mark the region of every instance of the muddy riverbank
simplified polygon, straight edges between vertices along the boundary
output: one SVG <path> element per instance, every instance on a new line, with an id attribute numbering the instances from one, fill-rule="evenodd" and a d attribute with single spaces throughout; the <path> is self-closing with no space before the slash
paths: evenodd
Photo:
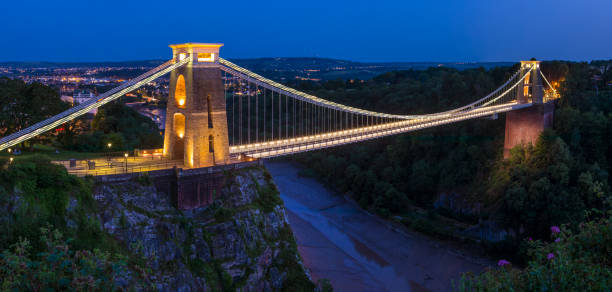
<path id="1" fill-rule="evenodd" d="M 298 249 L 315 281 L 322 278 L 328 278 L 336 291 L 452 291 L 452 280 L 458 280 L 461 273 L 469 271 L 478 272 L 493 262 L 452 244 L 439 241 L 420 234 L 404 230 L 399 232 L 390 228 L 388 224 L 362 210 L 339 195 L 328 190 L 320 183 L 315 180 L 298 176 L 299 168 L 291 163 L 282 161 L 267 161 L 266 165 L 279 189 L 289 215 L 289 220 L 298 244 Z"/>

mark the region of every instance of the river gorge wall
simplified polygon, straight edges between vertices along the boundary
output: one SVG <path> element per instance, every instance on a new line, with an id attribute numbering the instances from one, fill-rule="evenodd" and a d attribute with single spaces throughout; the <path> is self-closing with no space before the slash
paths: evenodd
<path id="1" fill-rule="evenodd" d="M 273 291 L 295 287 L 314 287 L 303 269 L 283 204 L 271 178 L 262 167 L 252 167 L 224 172 L 225 180 L 220 192 L 208 207 L 189 210 L 178 210 L 166 193 L 157 190 L 150 177 L 143 175 L 122 181 L 96 183 L 94 190 L 94 197 L 98 207 L 98 218 L 103 230 L 120 242 L 130 253 L 139 255 L 150 269 L 145 276 L 137 276 L 138 271 L 130 271 L 119 283 L 123 288 L 134 287 L 145 290 L 152 288 L 162 291 Z"/>

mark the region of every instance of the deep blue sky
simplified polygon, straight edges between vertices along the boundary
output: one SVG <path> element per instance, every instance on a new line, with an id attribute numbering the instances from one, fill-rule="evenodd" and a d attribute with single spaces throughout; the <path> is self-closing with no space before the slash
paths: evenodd
<path id="1" fill-rule="evenodd" d="M 14 0 L 3 1 L 0 22 L 0 61 L 111 61 L 168 58 L 171 54 L 167 44 L 186 42 L 225 42 L 220 55 L 227 58 L 316 56 L 365 61 L 515 61 L 526 58 L 584 60 L 612 58 L 612 1 L 608 0 L 513 0 L 445 0 L 349 1 L 320 0 L 299 1 L 293 0 L 271 1 L 159 1 L 155 0 L 141 1 Z"/>

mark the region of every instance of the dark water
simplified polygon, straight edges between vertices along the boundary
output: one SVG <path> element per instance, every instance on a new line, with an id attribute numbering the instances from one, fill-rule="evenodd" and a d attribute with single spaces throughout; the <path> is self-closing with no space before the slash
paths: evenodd
<path id="1" fill-rule="evenodd" d="M 289 220 L 297 241 L 299 251 L 314 280 L 325 278 L 330 280 L 336 291 L 452 291 L 451 280 L 459 278 L 462 272 L 482 270 L 490 261 L 474 257 L 457 247 L 436 241 L 418 234 L 391 230 L 384 222 L 368 214 L 349 202 L 325 189 L 321 184 L 314 180 L 298 176 L 298 168 L 288 162 L 265 162 L 280 190 L 282 198 L 288 211 Z"/>

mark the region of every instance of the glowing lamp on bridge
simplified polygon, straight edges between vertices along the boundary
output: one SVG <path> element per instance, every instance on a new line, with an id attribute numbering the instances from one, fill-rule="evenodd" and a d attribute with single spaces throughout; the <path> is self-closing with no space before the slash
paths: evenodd
<path id="1" fill-rule="evenodd" d="M 215 58 L 215 54 L 213 53 L 198 53 L 197 57 L 197 61 L 200 62 L 214 62 Z"/>
<path id="2" fill-rule="evenodd" d="M 185 99 L 179 99 L 178 102 L 179 107 L 180 106 L 184 106 L 185 104 Z"/>

